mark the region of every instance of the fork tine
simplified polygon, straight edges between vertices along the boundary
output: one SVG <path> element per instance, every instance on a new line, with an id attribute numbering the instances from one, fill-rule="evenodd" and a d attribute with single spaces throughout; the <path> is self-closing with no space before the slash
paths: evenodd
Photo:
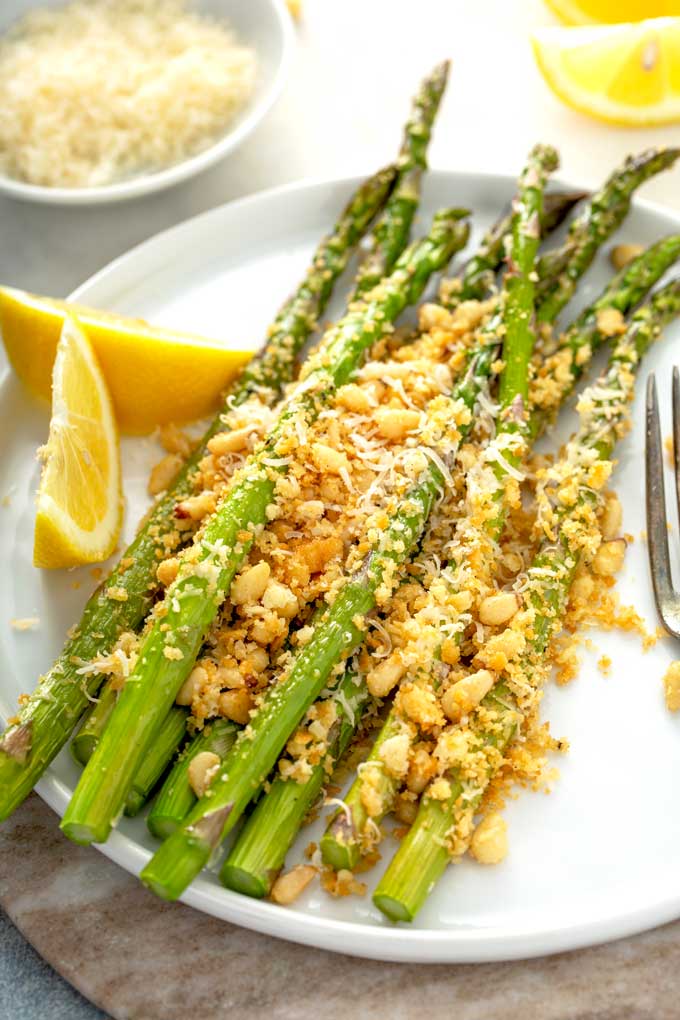
<path id="1" fill-rule="evenodd" d="M 663 476 L 663 451 L 659 416 L 657 388 L 654 374 L 650 373 L 647 383 L 646 404 L 646 506 L 648 549 L 655 600 L 659 614 L 665 626 L 675 637 L 680 637 L 680 633 L 669 621 L 673 618 L 671 613 L 674 596 L 672 584 L 665 502 L 665 492 Z M 680 379 L 678 385 L 678 398 L 680 403 Z M 675 397 L 675 382 L 674 378 L 674 401 Z"/>
<path id="2" fill-rule="evenodd" d="M 677 366 L 674 366 L 672 376 L 672 404 L 673 426 L 673 457 L 676 498 L 678 513 L 678 518 L 680 523 L 680 371 Z"/>

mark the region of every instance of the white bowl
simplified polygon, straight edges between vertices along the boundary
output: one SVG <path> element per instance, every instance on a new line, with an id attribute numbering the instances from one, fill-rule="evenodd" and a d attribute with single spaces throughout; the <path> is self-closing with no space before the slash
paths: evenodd
<path id="1" fill-rule="evenodd" d="M 82 205 L 114 202 L 159 191 L 195 175 L 216 163 L 234 149 L 254 130 L 278 97 L 282 89 L 290 63 L 294 39 L 291 18 L 283 0 L 197 0 L 197 10 L 228 19 L 240 41 L 254 48 L 258 61 L 257 78 L 254 93 L 245 108 L 237 115 L 227 131 L 219 140 L 198 154 L 160 171 L 131 177 L 109 185 L 93 187 L 67 188 L 32 185 L 0 174 L 0 192 L 24 200 L 63 205 Z M 0 6 L 0 33 L 4 32 L 10 24 L 33 8 L 63 6 L 64 0 L 3 0 Z"/>

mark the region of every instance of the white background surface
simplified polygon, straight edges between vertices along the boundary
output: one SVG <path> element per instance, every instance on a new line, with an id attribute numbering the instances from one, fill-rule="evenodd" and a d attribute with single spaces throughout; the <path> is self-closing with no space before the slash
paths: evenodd
<path id="1" fill-rule="evenodd" d="M 624 154 L 655 144 L 680 142 L 680 127 L 634 131 L 600 124 L 564 108 L 548 90 L 535 67 L 528 38 L 531 28 L 556 21 L 540 0 L 303 0 L 303 18 L 297 29 L 298 46 L 291 77 L 281 100 L 250 139 L 222 164 L 197 179 L 156 197 L 136 200 L 117 208 L 71 210 L 29 206 L 6 198 L 0 199 L 0 281 L 62 296 L 112 258 L 161 229 L 218 204 L 267 187 L 307 177 L 333 178 L 371 170 L 392 157 L 411 94 L 420 78 L 436 60 L 450 56 L 454 65 L 431 151 L 431 165 L 442 169 L 487 170 L 516 173 L 532 143 L 539 139 L 557 144 L 563 157 L 562 177 L 594 186 Z M 679 171 L 648 183 L 643 196 L 680 208 Z"/>

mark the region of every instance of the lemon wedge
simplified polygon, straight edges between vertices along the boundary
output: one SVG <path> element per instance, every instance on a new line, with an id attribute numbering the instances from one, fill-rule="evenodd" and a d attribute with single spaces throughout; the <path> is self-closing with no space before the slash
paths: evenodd
<path id="1" fill-rule="evenodd" d="M 680 0 L 546 0 L 549 7 L 567 24 L 576 25 L 615 23 L 639 21 L 645 19 L 666 16 L 680 16 Z"/>
<path id="2" fill-rule="evenodd" d="M 35 566 L 46 568 L 66 567 L 105 560 L 113 551 L 121 528 L 123 505 L 118 434 L 111 400 L 98 362 L 86 335 L 74 319 L 67 315 L 62 329 L 54 362 L 51 417 L 48 442 L 39 452 L 44 462 L 38 494 L 33 556 Z"/>
<path id="3" fill-rule="evenodd" d="M 635 23 L 585 28 L 547 28 L 536 31 L 532 41 L 538 66 L 552 91 L 574 109 L 605 121 L 630 126 L 661 124 L 680 121 L 680 18 L 659 18 Z"/>
<path id="4" fill-rule="evenodd" d="M 49 402 L 55 353 L 66 314 L 71 311 L 87 334 L 107 383 L 119 427 L 123 432 L 135 434 L 149 433 L 159 424 L 190 422 L 214 409 L 220 393 L 250 359 L 253 352 L 229 349 L 219 341 L 151 326 L 141 319 L 133 319 L 8 288 L 0 288 L 0 328 L 10 361 L 18 376 L 33 394 Z"/>

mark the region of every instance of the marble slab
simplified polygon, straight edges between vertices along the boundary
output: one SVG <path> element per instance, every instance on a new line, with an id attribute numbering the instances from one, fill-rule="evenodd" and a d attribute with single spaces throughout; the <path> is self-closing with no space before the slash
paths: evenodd
<path id="1" fill-rule="evenodd" d="M 95 850 L 73 846 L 59 832 L 56 815 L 34 794 L 0 830 L 0 904 L 35 947 L 64 977 L 116 1020 L 221 1020 L 228 1015 L 239 1020 L 349 1020 L 406 1020 L 420 1015 L 432 1020 L 518 1020 L 676 1020 L 680 1013 L 680 921 L 636 937 L 574 953 L 523 962 L 461 966 L 392 964 L 361 960 L 282 942 L 205 916 L 180 904 L 163 904 L 142 888 L 138 882 Z"/>

